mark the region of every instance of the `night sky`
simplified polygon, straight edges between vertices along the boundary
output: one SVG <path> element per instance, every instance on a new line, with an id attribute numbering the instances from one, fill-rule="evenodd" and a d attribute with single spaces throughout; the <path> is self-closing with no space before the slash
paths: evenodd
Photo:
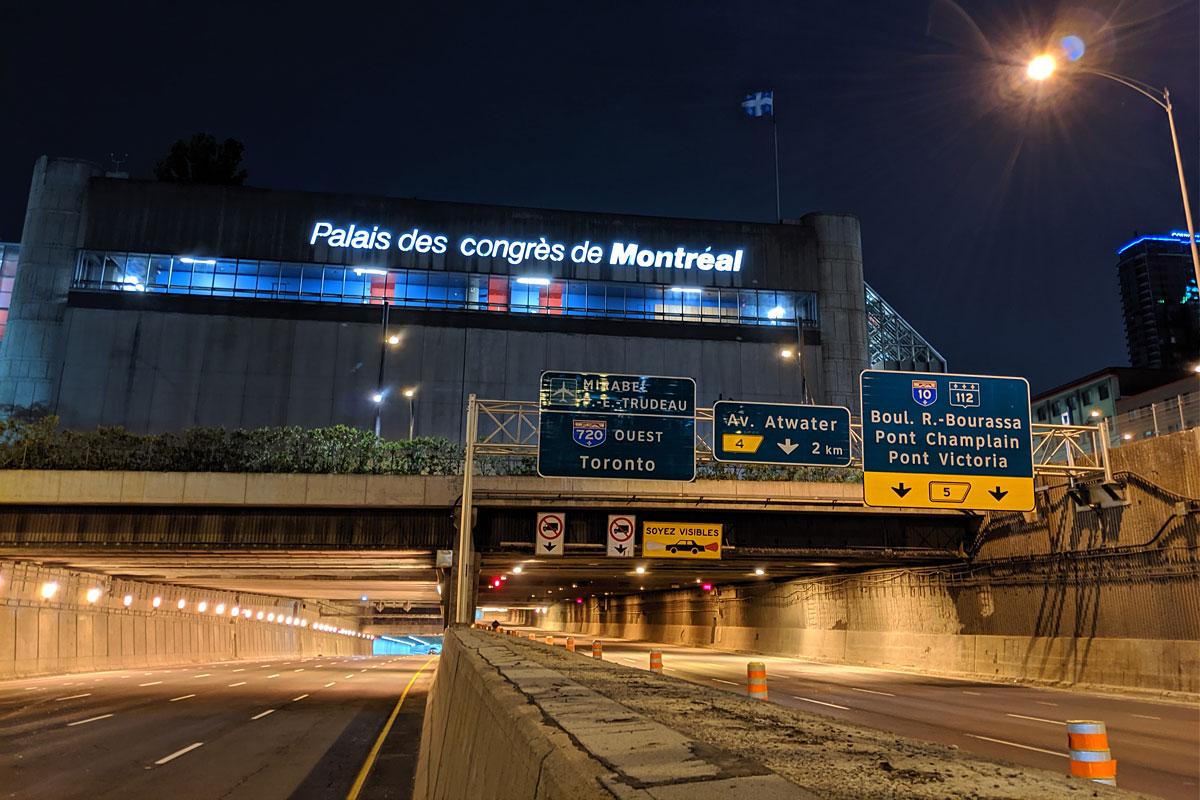
<path id="1" fill-rule="evenodd" d="M 785 218 L 813 211 L 850 211 L 862 219 L 866 279 L 948 358 L 952 371 L 1026 375 L 1036 391 L 1107 365 L 1127 364 L 1113 252 L 1133 235 L 1185 227 L 1165 114 L 1146 99 L 1101 78 L 1074 75 L 1032 88 L 1019 65 L 1066 34 L 1078 34 L 1088 46 L 1081 63 L 1171 87 L 1194 206 L 1200 182 L 1197 109 L 1200 92 L 1200 4 L 1193 0 L 1113 0 L 1074 4 L 1017 0 L 954 3 L 918 0 L 751 2 L 339 3 L 237 3 L 65 4 L 47 1 L 6 4 L 0 15 L 0 240 L 18 241 L 31 168 L 38 154 L 84 157 L 107 164 L 109 152 L 130 154 L 126 168 L 144 178 L 172 141 L 200 130 L 244 141 L 251 185 L 614 212 L 767 221 L 775 218 L 770 123 L 744 117 L 738 106 L 746 91 L 774 89 L 780 134 Z"/>

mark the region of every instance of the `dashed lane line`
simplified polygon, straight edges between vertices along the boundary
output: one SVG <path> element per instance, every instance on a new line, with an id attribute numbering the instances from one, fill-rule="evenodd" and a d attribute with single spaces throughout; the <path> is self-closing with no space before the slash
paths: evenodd
<path id="1" fill-rule="evenodd" d="M 1054 720 L 1011 713 L 1007 713 L 1006 716 L 1027 720 L 1041 722 L 1049 724 L 1062 725 L 1066 724 L 1064 721 Z"/>
<path id="2" fill-rule="evenodd" d="M 1043 701 L 1034 701 L 1038 704 L 1055 707 L 1059 705 L 1053 702 Z"/>
<path id="3" fill-rule="evenodd" d="M 189 694 L 170 699 L 169 702 L 175 702 L 183 700 L 192 698 L 197 695 L 193 693 L 194 694 Z"/>
<path id="4" fill-rule="evenodd" d="M 867 689 L 854 687 L 849 687 L 853 691 L 878 695 L 893 697 L 897 696 L 892 693 L 881 691 Z"/>
<path id="5" fill-rule="evenodd" d="M 58 702 L 70 700 L 83 698 L 91 696 L 91 693 L 81 693 L 83 694 L 78 694 L 64 697 L 56 698 L 54 702 Z"/>
<path id="6" fill-rule="evenodd" d="M 964 734 L 969 737 L 1001 744 L 1022 749 L 1063 757 L 1068 757 L 1067 753 L 1058 752 L 1014 742 L 973 734 Z"/>
<path id="7" fill-rule="evenodd" d="M 326 683 L 323 688 L 327 688 L 335 685 L 337 681 L 333 681 Z"/>
<path id="8" fill-rule="evenodd" d="M 251 717 L 251 720 L 257 720 L 274 713 L 275 709 L 269 709 Z"/>
<path id="9" fill-rule="evenodd" d="M 72 727 L 82 725 L 101 720 L 113 717 L 115 715 L 111 713 L 72 722 L 67 724 L 67 727 Z"/>
<path id="10" fill-rule="evenodd" d="M 851 710 L 846 706 L 840 705 L 799 696 L 790 696 L 794 698 L 802 701 L 843 710 Z"/>
<path id="11" fill-rule="evenodd" d="M 162 758 L 154 762 L 155 765 L 160 766 L 165 764 L 191 751 L 203 746 L 203 742 L 196 742 Z"/>
<path id="12" fill-rule="evenodd" d="M 196 678 L 199 678 L 210 677 L 212 673 L 201 673 L 203 674 L 198 674 L 192 677 Z"/>
<path id="13" fill-rule="evenodd" d="M 305 693 L 292 699 L 291 702 L 297 702 L 306 698 L 309 697 L 309 693 Z"/>
<path id="14" fill-rule="evenodd" d="M 274 673 L 276 674 L 269 675 L 268 674 L 267 679 L 271 679 L 280 677 L 280 673 Z"/>
<path id="15" fill-rule="evenodd" d="M 976 696 L 982 696 L 982 693 L 965 690 L 962 690 L 963 695 L 964 694 Z"/>
<path id="16" fill-rule="evenodd" d="M 711 678 L 711 680 L 725 684 L 737 686 L 740 685 L 735 682 L 716 678 Z"/>
<path id="17" fill-rule="evenodd" d="M 1138 714 L 1130 714 L 1134 717 L 1144 719 L 1160 721 L 1162 718 L 1157 716 Z"/>
<path id="18" fill-rule="evenodd" d="M 239 681 L 241 682 L 237 682 L 227 685 L 231 688 L 246 685 L 246 681 Z"/>
<path id="19" fill-rule="evenodd" d="M 139 684 L 139 687 L 146 687 L 151 686 L 158 685 L 162 683 L 161 679 L 160 681 L 155 681 Z"/>

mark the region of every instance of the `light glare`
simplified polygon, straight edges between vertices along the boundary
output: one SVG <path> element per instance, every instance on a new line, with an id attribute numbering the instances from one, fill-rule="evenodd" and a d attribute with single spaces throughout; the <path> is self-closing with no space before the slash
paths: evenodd
<path id="1" fill-rule="evenodd" d="M 1037 81 L 1042 81 L 1050 77 L 1054 72 L 1057 66 L 1055 58 L 1048 54 L 1043 54 L 1037 56 L 1030 61 L 1027 70 L 1027 74 L 1030 79 Z"/>

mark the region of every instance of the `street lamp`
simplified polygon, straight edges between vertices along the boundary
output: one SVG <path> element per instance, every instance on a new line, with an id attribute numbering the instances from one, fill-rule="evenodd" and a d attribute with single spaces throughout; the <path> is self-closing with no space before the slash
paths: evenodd
<path id="1" fill-rule="evenodd" d="M 416 391 L 414 387 L 403 390 L 403 395 L 408 401 L 408 414 L 409 418 L 408 437 L 410 441 L 414 438 L 414 426 L 415 420 L 414 413 L 415 395 Z"/>
<path id="2" fill-rule="evenodd" d="M 1191 212 L 1189 198 L 1174 119 L 1169 90 L 1165 88 L 1159 89 L 1144 82 L 1107 71 L 1083 67 L 1075 66 L 1079 71 L 1111 80 L 1137 92 L 1156 104 L 1166 112 L 1177 170 L 1189 240 L 1189 245 L 1194 271 L 1198 284 L 1200 284 L 1200 250 L 1197 245 L 1195 229 Z M 1036 81 L 1043 81 L 1053 75 L 1057 67 L 1057 62 L 1052 54 L 1040 54 L 1032 59 L 1027 66 L 1026 73 L 1029 78 Z"/>

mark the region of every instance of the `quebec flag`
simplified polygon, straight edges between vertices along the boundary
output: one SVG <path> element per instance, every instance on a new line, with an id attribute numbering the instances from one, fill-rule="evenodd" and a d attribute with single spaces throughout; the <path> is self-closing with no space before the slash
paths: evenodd
<path id="1" fill-rule="evenodd" d="M 752 117 L 773 116 L 773 91 L 761 91 L 748 94 L 740 106 L 748 116 Z"/>

